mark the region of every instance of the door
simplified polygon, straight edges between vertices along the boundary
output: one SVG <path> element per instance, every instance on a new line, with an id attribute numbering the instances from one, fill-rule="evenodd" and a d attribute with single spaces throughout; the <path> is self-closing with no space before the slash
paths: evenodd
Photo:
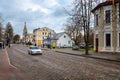
<path id="1" fill-rule="evenodd" d="M 56 42 L 52 42 L 52 47 L 55 48 L 56 46 Z"/>
<path id="2" fill-rule="evenodd" d="M 98 52 L 98 46 L 99 46 L 98 42 L 98 38 L 96 38 L 96 48 L 95 52 Z"/>

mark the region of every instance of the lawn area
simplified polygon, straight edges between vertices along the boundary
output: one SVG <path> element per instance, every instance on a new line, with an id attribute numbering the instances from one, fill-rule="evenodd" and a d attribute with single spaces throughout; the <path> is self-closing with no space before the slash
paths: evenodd
<path id="1" fill-rule="evenodd" d="M 76 51 L 85 52 L 85 49 L 80 49 L 78 50 L 73 50 Z M 93 48 L 89 48 L 89 51 L 93 51 L 95 49 Z"/>

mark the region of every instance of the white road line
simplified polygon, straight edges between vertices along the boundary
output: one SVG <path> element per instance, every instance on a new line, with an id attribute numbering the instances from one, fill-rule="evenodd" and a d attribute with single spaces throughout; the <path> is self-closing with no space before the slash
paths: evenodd
<path id="1" fill-rule="evenodd" d="M 26 54 L 26 52 L 20 49 L 16 48 L 15 49 L 21 52 Z"/>
<path id="2" fill-rule="evenodd" d="M 6 54 L 9 65 L 14 68 L 17 69 L 17 67 L 15 67 L 15 66 L 11 64 L 10 59 L 8 55 L 8 53 L 5 47 L 5 54 Z"/>

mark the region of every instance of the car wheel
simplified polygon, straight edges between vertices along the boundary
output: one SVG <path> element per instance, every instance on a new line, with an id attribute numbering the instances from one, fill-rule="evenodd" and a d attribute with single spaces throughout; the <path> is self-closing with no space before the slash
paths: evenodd
<path id="1" fill-rule="evenodd" d="M 32 55 L 30 54 L 32 53 L 28 52 L 29 55 Z"/>
<path id="2" fill-rule="evenodd" d="M 32 55 L 32 52 L 30 52 L 30 55 Z"/>

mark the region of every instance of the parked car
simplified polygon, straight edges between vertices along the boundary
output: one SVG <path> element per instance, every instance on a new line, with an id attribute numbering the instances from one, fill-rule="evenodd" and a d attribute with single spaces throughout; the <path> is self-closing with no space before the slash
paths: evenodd
<path id="1" fill-rule="evenodd" d="M 85 48 L 86 44 L 85 43 L 81 43 L 80 46 L 80 48 L 83 48 L 81 49 Z M 93 48 L 93 45 L 89 43 L 88 42 L 88 47 L 91 48 Z"/>
<path id="2" fill-rule="evenodd" d="M 81 49 L 85 48 L 85 43 L 80 43 L 80 48 L 83 48 Z"/>
<path id="3" fill-rule="evenodd" d="M 72 50 L 78 50 L 80 48 L 76 45 L 73 45 L 72 48 Z"/>
<path id="4" fill-rule="evenodd" d="M 93 44 L 89 44 L 89 46 L 88 44 L 89 48 L 93 48 L 94 47 Z"/>
<path id="5" fill-rule="evenodd" d="M 28 54 L 41 54 L 42 56 L 42 50 L 37 46 L 30 46 L 28 50 Z"/>

